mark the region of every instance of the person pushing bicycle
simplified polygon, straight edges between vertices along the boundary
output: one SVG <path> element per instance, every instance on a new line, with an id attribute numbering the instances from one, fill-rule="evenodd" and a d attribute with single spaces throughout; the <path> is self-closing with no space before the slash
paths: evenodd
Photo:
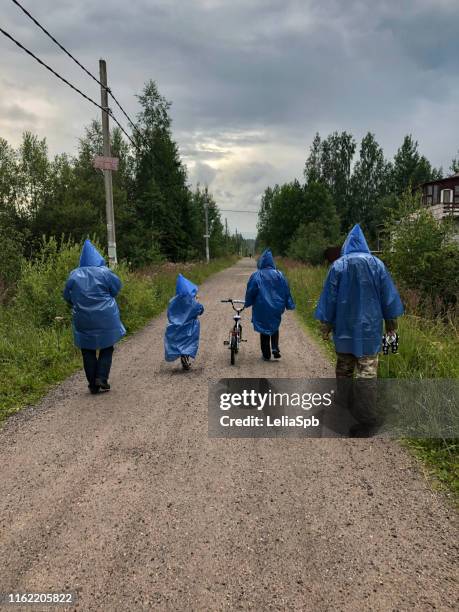
<path id="1" fill-rule="evenodd" d="M 282 315 L 285 309 L 290 310 L 296 309 L 291 295 L 288 283 L 281 271 L 277 270 L 270 250 L 266 249 L 260 257 L 257 263 L 257 270 L 251 276 L 248 282 L 245 299 L 245 308 L 252 306 L 252 321 L 254 328 L 260 335 L 261 350 L 264 360 L 268 361 L 271 357 L 271 351 L 274 358 L 278 360 L 281 356 L 279 346 L 279 329 Z"/>

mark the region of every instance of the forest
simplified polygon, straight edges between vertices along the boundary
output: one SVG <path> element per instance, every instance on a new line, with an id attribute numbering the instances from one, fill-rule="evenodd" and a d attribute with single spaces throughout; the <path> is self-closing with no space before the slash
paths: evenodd
<path id="1" fill-rule="evenodd" d="M 411 191 L 422 182 L 443 177 L 443 168 L 434 168 L 425 156 L 420 154 L 418 144 L 411 135 L 407 135 L 392 160 L 387 160 L 373 133 L 369 132 L 362 138 L 357 156 L 357 142 L 351 134 L 344 131 L 333 133 L 322 139 L 320 135 L 316 134 L 305 162 L 303 179 L 267 188 L 263 194 L 258 225 L 258 243 L 269 246 L 277 253 L 312 263 L 322 263 L 324 248 L 340 243 L 347 232 L 355 223 L 359 222 L 373 248 L 378 248 L 378 237 L 387 221 L 399 212 L 401 196 Z M 459 171 L 459 158 L 451 162 L 451 172 Z"/>
<path id="2" fill-rule="evenodd" d="M 138 98 L 140 109 L 132 138 L 136 146 L 130 147 L 117 126 L 111 132 L 112 155 L 119 158 L 119 170 L 113 173 L 113 182 L 117 235 L 118 258 L 136 269 L 164 260 L 189 261 L 204 258 L 204 205 L 209 207 L 210 249 L 213 257 L 239 252 L 242 239 L 239 235 L 230 236 L 224 229 L 215 201 L 206 187 L 189 188 L 187 170 L 180 157 L 177 145 L 173 138 L 169 102 L 161 95 L 155 82 L 149 81 Z M 102 129 L 99 121 L 93 121 L 80 139 L 77 155 L 60 154 L 50 159 L 46 141 L 29 132 L 24 133 L 21 145 L 16 150 L 0 137 L 0 239 L 4 256 L 0 265 L 0 293 L 17 281 L 21 271 L 21 258 L 32 259 L 40 253 L 43 237 L 79 243 L 86 237 L 94 238 L 103 248 L 106 243 L 105 202 L 104 182 L 101 171 L 93 167 L 94 156 L 102 154 Z"/>

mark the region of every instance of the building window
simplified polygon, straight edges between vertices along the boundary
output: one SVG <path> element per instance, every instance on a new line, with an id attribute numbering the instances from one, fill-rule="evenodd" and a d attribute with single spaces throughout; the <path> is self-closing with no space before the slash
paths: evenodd
<path id="1" fill-rule="evenodd" d="M 428 185 L 427 188 L 427 194 L 428 196 L 432 196 L 433 192 L 433 185 Z"/>
<path id="2" fill-rule="evenodd" d="M 452 203 L 453 199 L 453 193 L 452 189 L 443 189 L 441 192 L 441 202 L 447 204 Z"/>
<path id="3" fill-rule="evenodd" d="M 433 194 L 433 200 L 434 204 L 438 203 L 438 185 L 434 185 Z"/>

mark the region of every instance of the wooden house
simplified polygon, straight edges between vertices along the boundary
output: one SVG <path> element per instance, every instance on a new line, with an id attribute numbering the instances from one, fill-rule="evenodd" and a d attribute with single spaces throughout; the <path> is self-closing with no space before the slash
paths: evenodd
<path id="1" fill-rule="evenodd" d="M 421 184 L 420 188 L 422 192 L 422 202 L 425 206 L 430 208 L 433 215 L 436 219 L 443 219 L 451 216 L 459 220 L 459 172 L 448 177 L 433 181 L 426 182 Z"/>

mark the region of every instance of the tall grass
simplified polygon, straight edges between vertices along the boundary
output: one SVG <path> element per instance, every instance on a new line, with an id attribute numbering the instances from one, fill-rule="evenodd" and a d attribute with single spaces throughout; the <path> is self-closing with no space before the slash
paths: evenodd
<path id="1" fill-rule="evenodd" d="M 0 306 L 0 421 L 24 406 L 35 402 L 53 386 L 81 367 L 81 353 L 74 347 L 71 326 L 71 312 L 61 296 L 68 272 L 78 265 L 80 245 L 65 244 L 61 248 L 51 239 L 44 246 L 41 256 L 35 262 L 24 262 L 21 278 L 17 287 L 15 297 L 8 305 Z M 122 320 L 129 334 L 136 331 L 165 308 L 169 299 L 175 292 L 175 281 L 178 270 L 183 271 L 190 279 L 199 284 L 210 275 L 221 270 L 235 262 L 237 258 L 231 256 L 213 261 L 209 264 L 201 263 L 177 265 L 166 264 L 142 273 L 131 272 L 122 264 L 115 270 L 123 282 L 123 288 L 117 300 L 120 308 Z"/>
<path id="2" fill-rule="evenodd" d="M 383 378 L 399 378 L 406 379 L 459 378 L 459 345 L 457 317 L 451 315 L 447 320 L 438 318 L 429 319 L 409 310 L 399 321 L 398 331 L 400 338 L 399 354 L 380 355 L 378 377 Z M 299 317 L 322 346 L 330 358 L 334 359 L 334 351 L 332 343 L 326 343 L 321 339 L 318 322 L 314 318 L 314 310 L 321 292 L 327 271 L 325 266 L 312 267 L 289 260 L 282 260 L 281 266 L 287 275 L 296 304 Z M 459 448 L 458 440 L 423 440 L 404 441 L 423 461 L 431 467 L 438 479 L 449 487 L 455 494 L 459 496 L 459 477 L 458 470 Z"/>

